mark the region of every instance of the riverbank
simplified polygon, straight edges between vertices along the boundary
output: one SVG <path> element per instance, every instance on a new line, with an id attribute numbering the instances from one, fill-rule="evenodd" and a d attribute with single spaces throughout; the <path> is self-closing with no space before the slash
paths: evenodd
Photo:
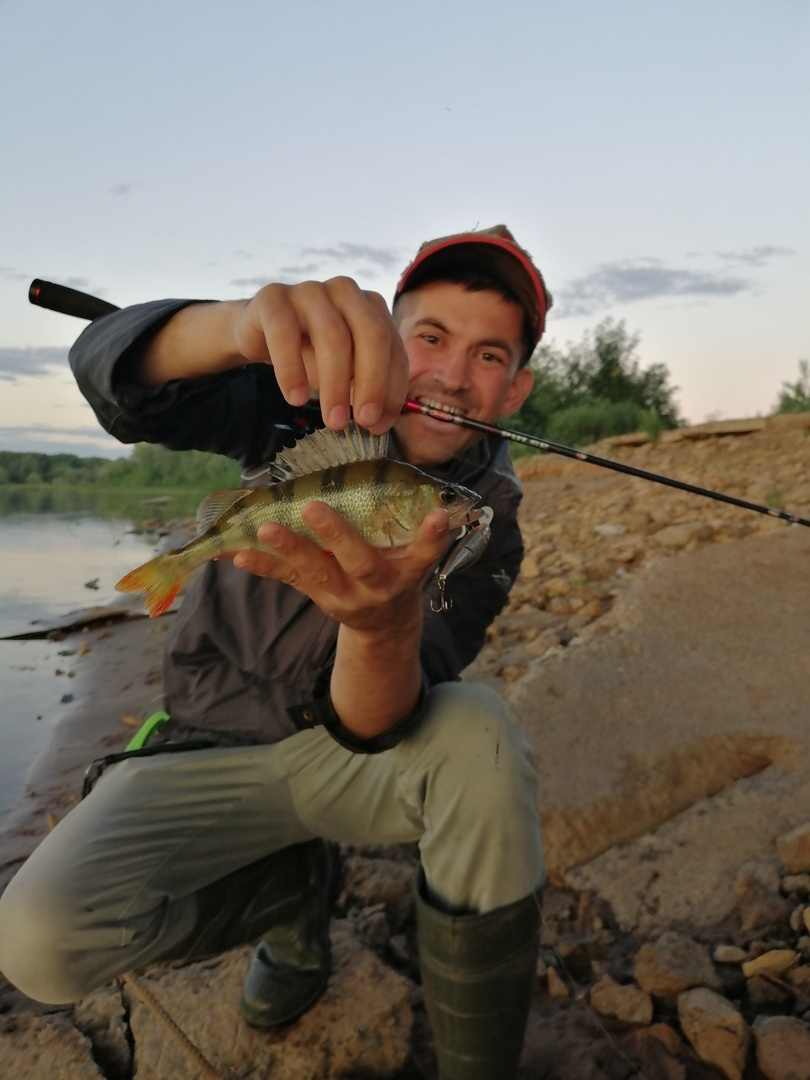
<path id="1" fill-rule="evenodd" d="M 545 892 L 541 958 L 521 1073 L 523 1080 L 622 1080 L 626 1077 L 702 1080 L 724 1075 L 733 1080 L 784 1080 L 784 1054 L 797 1045 L 810 1063 L 810 869 L 802 870 L 801 826 L 810 821 L 810 696 L 807 685 L 810 530 L 571 462 L 544 456 L 522 464 L 527 555 L 520 578 L 469 677 L 495 685 L 520 714 L 536 753 L 547 858 L 553 883 Z M 380 1077 L 427 1080 L 433 1068 L 418 984 L 411 892 L 414 851 L 380 849 L 343 852 L 345 876 L 333 923 L 337 969 L 324 998 L 302 1021 L 269 1036 L 253 1032 L 238 1020 L 236 1003 L 247 950 L 189 969 L 155 969 L 140 979 L 223 1078 Z M 122 747 L 158 694 L 166 619 L 126 621 L 76 636 L 90 647 L 74 660 L 75 709 L 57 729 L 57 741 L 34 772 L 31 791 L 0 844 L 6 879 L 49 826 L 74 802 L 86 760 Z M 71 1008 L 49 1016 L 0 982 L 0 1072 L 23 1080 L 91 1077 L 193 1080 L 205 1074 L 128 979 Z M 662 473 L 810 516 L 810 417 L 678 434 L 657 444 L 602 446 L 597 451 Z M 37 1038 L 50 1040 L 51 1058 L 26 1071 Z"/>

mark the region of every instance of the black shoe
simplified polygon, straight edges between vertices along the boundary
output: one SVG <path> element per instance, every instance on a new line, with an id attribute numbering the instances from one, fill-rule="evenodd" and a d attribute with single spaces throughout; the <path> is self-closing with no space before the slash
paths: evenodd
<path id="1" fill-rule="evenodd" d="M 241 1014 L 251 1026 L 261 1029 L 267 1029 L 289 1023 L 299 1017 L 315 1004 L 326 988 L 331 971 L 331 959 L 328 947 L 325 954 L 321 955 L 318 965 L 310 970 L 278 962 L 262 940 L 254 952 L 243 985 L 240 1006 Z"/>
<path id="2" fill-rule="evenodd" d="M 297 846 L 298 858 L 305 861 L 302 888 L 296 900 L 295 910 L 282 921 L 275 922 L 254 951 L 243 985 L 240 1006 L 241 1014 L 251 1026 L 265 1029 L 291 1022 L 312 1007 L 325 990 L 331 970 L 331 955 L 329 935 L 329 911 L 336 891 L 339 857 L 336 846 L 319 841 Z"/>

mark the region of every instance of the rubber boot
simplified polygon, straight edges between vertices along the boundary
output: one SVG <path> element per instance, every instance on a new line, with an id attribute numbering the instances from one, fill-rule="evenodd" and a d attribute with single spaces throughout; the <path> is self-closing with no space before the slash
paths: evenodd
<path id="1" fill-rule="evenodd" d="M 423 878 L 417 888 L 416 910 L 423 995 L 434 1038 L 439 1080 L 516 1080 L 534 983 L 539 944 L 540 903 L 537 894 L 481 915 L 448 915 L 426 902 Z"/>
<path id="2" fill-rule="evenodd" d="M 294 905 L 288 906 L 283 916 L 274 920 L 254 952 L 243 983 L 240 1005 L 241 1014 L 251 1026 L 266 1029 L 291 1022 L 312 1007 L 325 990 L 331 971 L 331 957 L 329 933 L 329 915 L 338 877 L 338 855 L 336 846 L 320 842 L 302 845 L 297 867 L 297 891 Z"/>

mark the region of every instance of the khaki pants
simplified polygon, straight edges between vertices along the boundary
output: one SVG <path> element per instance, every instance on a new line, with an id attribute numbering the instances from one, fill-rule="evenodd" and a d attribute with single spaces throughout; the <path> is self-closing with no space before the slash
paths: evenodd
<path id="1" fill-rule="evenodd" d="M 196 923 L 197 890 L 285 846 L 318 837 L 355 845 L 418 841 L 428 888 L 449 903 L 484 912 L 512 903 L 537 889 L 544 878 L 532 754 L 518 723 L 498 695 L 482 686 L 455 682 L 432 689 L 422 726 L 399 745 L 378 755 L 353 754 L 336 743 L 323 729 L 305 730 L 275 745 L 195 750 L 123 761 L 105 772 L 90 795 L 65 817 L 22 867 L 0 900 L 0 971 L 30 997 L 53 1004 L 73 1000 L 129 970 L 137 969 L 181 943 Z"/>

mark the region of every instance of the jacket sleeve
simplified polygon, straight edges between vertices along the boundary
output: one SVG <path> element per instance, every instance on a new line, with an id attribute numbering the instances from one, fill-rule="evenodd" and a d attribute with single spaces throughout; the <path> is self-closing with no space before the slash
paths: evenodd
<path id="1" fill-rule="evenodd" d="M 175 450 L 197 449 L 222 454 L 240 461 L 244 465 L 256 465 L 273 456 L 280 444 L 292 445 L 294 431 L 300 428 L 300 414 L 283 400 L 270 365 L 249 364 L 225 373 L 199 379 L 177 380 L 155 388 L 138 385 L 131 377 L 132 367 L 149 339 L 178 311 L 198 301 L 184 300 L 162 300 L 135 306 L 96 319 L 85 329 L 70 351 L 70 363 L 77 383 L 103 428 L 123 443 L 146 442 L 158 443 Z"/>
<path id="2" fill-rule="evenodd" d="M 484 501 L 493 507 L 492 535 L 487 547 L 477 562 L 448 576 L 446 596 L 453 603 L 449 611 L 437 612 L 439 595 L 437 574 L 433 576 L 425 592 L 425 615 L 421 649 L 421 661 L 429 684 L 456 680 L 463 669 L 475 659 L 484 644 L 488 627 L 505 605 L 512 586 L 519 572 L 524 550 L 517 514 L 522 494 L 517 484 L 497 480 L 492 490 L 480 492 Z"/>

